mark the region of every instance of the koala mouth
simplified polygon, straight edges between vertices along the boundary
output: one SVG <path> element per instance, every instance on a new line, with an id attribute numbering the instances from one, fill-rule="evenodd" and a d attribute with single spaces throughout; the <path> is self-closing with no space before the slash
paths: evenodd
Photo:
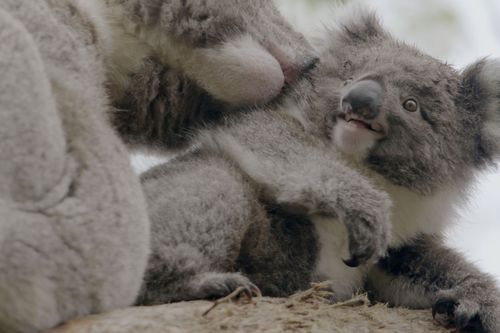
<path id="1" fill-rule="evenodd" d="M 361 117 L 351 113 L 345 114 L 347 113 L 340 113 L 337 118 L 342 120 L 346 122 L 348 126 L 351 126 L 357 128 L 365 129 L 369 130 L 378 134 L 385 135 L 387 130 L 385 128 L 380 122 L 367 120 Z"/>

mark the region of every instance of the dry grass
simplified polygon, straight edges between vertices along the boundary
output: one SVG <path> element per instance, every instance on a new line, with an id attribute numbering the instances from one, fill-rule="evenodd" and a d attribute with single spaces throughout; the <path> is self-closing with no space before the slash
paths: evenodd
<path id="1" fill-rule="evenodd" d="M 316 284 L 310 289 L 286 298 L 276 298 L 258 297 L 249 301 L 244 298 L 237 303 L 227 299 L 216 304 L 206 301 L 183 302 L 165 305 L 148 307 L 134 307 L 76 319 L 50 332 L 51 333 L 218 333 L 222 332 L 255 333 L 299 332 L 324 333 L 346 332 L 365 333 L 377 332 L 384 333 L 432 333 L 453 332 L 440 326 L 438 322 L 432 319 L 430 310 L 411 310 L 400 308 L 388 308 L 381 303 L 370 307 L 365 295 L 360 295 L 344 303 L 331 304 L 326 300 L 330 293 L 324 289 L 325 284 Z"/>

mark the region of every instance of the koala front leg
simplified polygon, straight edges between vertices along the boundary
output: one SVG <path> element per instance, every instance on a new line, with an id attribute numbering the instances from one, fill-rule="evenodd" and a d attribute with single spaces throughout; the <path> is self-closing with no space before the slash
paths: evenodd
<path id="1" fill-rule="evenodd" d="M 376 259 L 384 255 L 387 247 L 390 231 L 389 217 L 391 204 L 385 193 L 378 191 L 360 174 L 349 168 L 339 161 L 337 155 L 320 150 L 316 152 L 309 148 L 308 155 L 302 165 L 294 161 L 294 169 L 287 172 L 265 180 L 262 184 L 276 199 L 278 205 L 305 212 L 309 216 L 317 215 L 329 217 L 337 217 L 345 224 L 348 234 L 350 258 L 345 258 L 344 263 L 351 267 L 356 267 L 372 259 Z"/>
<path id="2" fill-rule="evenodd" d="M 345 165 L 336 151 L 326 143 L 306 132 L 299 123 L 287 116 L 281 115 L 278 110 L 271 113 L 264 112 L 254 112 L 249 118 L 250 122 L 244 119 L 229 130 L 217 134 L 207 133 L 212 139 L 204 141 L 227 154 L 254 181 L 259 185 L 266 200 L 280 206 L 289 211 L 311 216 L 320 215 L 340 218 L 348 230 L 350 257 L 344 262 L 351 267 L 357 266 L 385 253 L 389 237 L 390 229 L 389 217 L 391 204 L 387 195 L 375 189 L 367 179 L 359 173 Z"/>
<path id="3" fill-rule="evenodd" d="M 444 246 L 441 240 L 430 236 L 423 236 L 408 244 L 396 249 L 390 249 L 387 257 L 382 259 L 370 272 L 367 286 L 368 292 L 372 294 L 377 301 L 388 302 L 393 305 L 417 308 L 432 307 L 433 315 L 444 314 L 456 325 L 459 332 L 479 332 L 492 333 L 500 332 L 500 292 L 493 278 L 481 272 L 456 252 Z"/>

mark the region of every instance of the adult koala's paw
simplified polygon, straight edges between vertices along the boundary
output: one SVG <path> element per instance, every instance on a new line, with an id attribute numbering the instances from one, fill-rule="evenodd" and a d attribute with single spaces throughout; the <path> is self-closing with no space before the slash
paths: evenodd
<path id="1" fill-rule="evenodd" d="M 196 13 L 187 18 L 190 24 L 196 21 L 200 34 L 194 33 L 188 36 L 184 31 L 175 31 L 172 36 L 179 36 L 180 45 L 175 47 L 177 64 L 185 74 L 218 100 L 234 106 L 244 106 L 265 103 L 277 96 L 287 84 L 292 84 L 303 74 L 313 68 L 318 60 L 316 53 L 306 39 L 285 21 L 272 1 L 263 0 L 255 1 L 210 1 L 196 7 Z M 204 18 L 203 22 L 195 20 L 200 17 Z"/>
<path id="2" fill-rule="evenodd" d="M 446 316 L 448 323 L 454 325 L 460 333 L 495 333 L 500 332 L 500 299 L 493 300 L 489 297 L 456 297 L 444 292 L 432 306 L 432 313 L 434 318 L 439 314 Z"/>

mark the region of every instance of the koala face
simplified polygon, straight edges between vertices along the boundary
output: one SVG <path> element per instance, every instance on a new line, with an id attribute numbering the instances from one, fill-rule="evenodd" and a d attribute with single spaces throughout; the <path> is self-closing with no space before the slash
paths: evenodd
<path id="1" fill-rule="evenodd" d="M 361 159 L 370 168 L 396 184 L 424 194 L 451 183 L 471 179 L 473 169 L 479 169 L 491 163 L 500 152 L 500 113 L 498 92 L 500 87 L 500 66 L 494 61 L 480 60 L 461 73 L 446 64 L 423 53 L 417 49 L 397 41 L 381 28 L 375 16 L 369 13 L 361 13 L 360 18 L 340 25 L 339 29 L 330 32 L 329 41 L 330 48 L 322 54 L 322 63 L 315 72 L 319 95 L 329 96 L 326 108 L 330 108 L 327 119 L 327 132 L 334 144 L 343 152 Z"/>

